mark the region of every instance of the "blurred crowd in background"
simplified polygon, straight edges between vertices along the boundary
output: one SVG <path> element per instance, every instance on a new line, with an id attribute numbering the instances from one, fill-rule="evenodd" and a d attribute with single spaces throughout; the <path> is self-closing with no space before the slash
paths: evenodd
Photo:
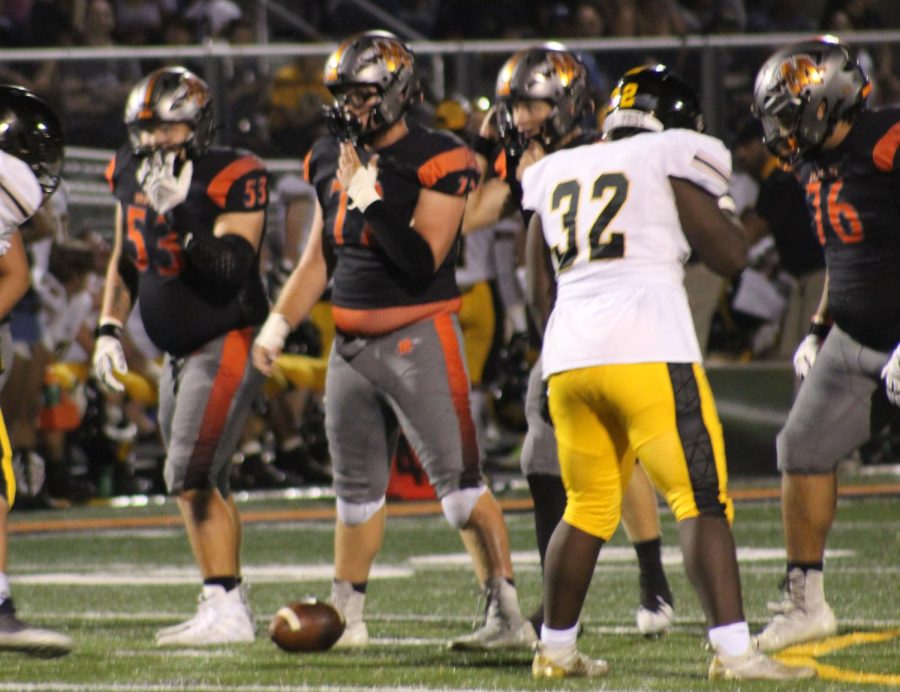
<path id="1" fill-rule="evenodd" d="M 66 47 L 192 46 L 211 41 L 235 45 L 284 42 L 330 42 L 355 31 L 381 26 L 377 12 L 385 13 L 414 32 L 404 38 L 438 40 L 505 38 L 526 40 L 661 37 L 738 32 L 847 32 L 891 27 L 874 0 L 826 0 L 816 16 L 799 0 L 572 0 L 568 2 L 444 0 L 329 0 L 287 3 L 220 0 L 8 0 L 0 5 L 0 45 L 7 48 Z M 56 506 L 97 497 L 162 491 L 154 412 L 158 356 L 135 318 L 129 323 L 128 360 L 134 377 L 123 398 L 103 394 L 89 376 L 89 363 L 112 222 L 112 207 L 107 225 L 71 224 L 65 186 L 24 230 L 33 263 L 33 288 L 19 309 L 35 316 L 35 332 L 19 336 L 12 377 L 2 396 L 21 491 L 18 506 Z M 809 232 L 810 243 L 794 243 L 808 228 L 802 193 L 791 176 L 773 176 L 774 165 L 748 112 L 753 76 L 766 49 L 722 55 L 724 105 L 718 134 L 733 150 L 736 172 L 732 193 L 754 243 L 751 267 L 732 284 L 688 269 L 687 285 L 706 356 L 738 362 L 764 358 L 789 359 L 809 320 L 809 301 L 817 297 L 823 272 L 822 252 Z M 268 271 L 273 296 L 294 264 L 313 203 L 312 191 L 299 174 L 302 157 L 325 128 L 321 111 L 332 98 L 321 82 L 323 56 L 172 60 L 204 76 L 216 87 L 220 140 L 250 149 L 266 158 L 296 160 L 296 173 L 280 175 L 269 214 Z M 245 434 L 233 480 L 238 490 L 328 485 L 330 473 L 322 423 L 321 373 L 333 331 L 325 308 L 293 334 L 288 351 L 301 359 L 271 384 Z M 529 339 L 521 286 L 516 280 L 523 232 L 513 219 L 504 219 L 479 246 L 492 257 L 489 276 L 460 279 L 461 285 L 485 279 L 493 284 L 499 314 L 492 352 L 481 386 L 486 401 L 480 422 L 483 451 L 489 463 L 516 468 L 516 445 L 524 429 L 522 402 L 535 346 Z M 62 116 L 68 144 L 112 150 L 127 139 L 121 114 L 132 85 L 161 60 L 97 58 L 73 61 L 0 61 L 0 81 L 25 85 L 47 99 Z M 449 59 L 442 66 L 444 84 L 464 85 L 465 89 L 437 88 L 427 74 L 423 76 L 424 99 L 412 117 L 472 139 L 493 97 L 494 77 L 507 54 L 485 55 L 476 65 Z M 598 122 L 614 80 L 627 68 L 652 61 L 665 62 L 700 84 L 698 53 L 677 49 L 647 52 L 624 49 L 580 53 L 589 71 Z M 864 66 L 874 82 L 874 106 L 900 102 L 900 84 L 892 45 L 879 44 L 863 51 Z M 760 218 L 762 194 L 781 195 L 782 218 Z M 864 453 L 874 462 L 893 459 L 888 436 Z"/>

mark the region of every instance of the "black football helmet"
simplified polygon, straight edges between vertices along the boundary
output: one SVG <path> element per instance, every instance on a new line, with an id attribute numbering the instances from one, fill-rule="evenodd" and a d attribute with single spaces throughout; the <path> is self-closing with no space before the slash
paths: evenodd
<path id="1" fill-rule="evenodd" d="M 662 64 L 634 68 L 626 72 L 618 81 L 611 94 L 603 127 L 604 136 L 609 139 L 619 139 L 641 131 L 659 132 L 667 129 L 680 128 L 703 132 L 705 127 L 701 104 L 697 95 L 690 85 L 681 77 Z"/>
<path id="2" fill-rule="evenodd" d="M 126 103 L 124 120 L 129 132 L 130 143 L 135 152 L 140 155 L 148 153 L 140 142 L 141 130 L 163 123 L 185 123 L 194 130 L 186 146 L 188 155 L 193 158 L 203 155 L 211 144 L 214 133 L 211 92 L 205 81 L 184 67 L 165 67 L 156 70 L 145 77 L 132 88 Z"/>
<path id="3" fill-rule="evenodd" d="M 832 36 L 825 36 L 817 39 L 801 42 L 775 52 L 763 65 L 756 77 L 752 112 L 762 122 L 767 147 L 786 164 L 799 157 L 810 159 L 816 156 L 840 120 L 852 121 L 858 112 L 864 109 L 871 86 L 854 49 Z"/>
<path id="4" fill-rule="evenodd" d="M 34 173 L 45 195 L 49 196 L 59 185 L 64 153 L 64 135 L 59 119 L 45 102 L 27 89 L 11 85 L 0 85 L 0 149 L 28 164 Z"/>
<path id="5" fill-rule="evenodd" d="M 386 31 L 369 31 L 349 37 L 328 57 L 324 69 L 324 84 L 335 97 L 335 104 L 326 110 L 326 119 L 332 132 L 341 139 L 354 139 L 358 137 L 369 137 L 384 130 L 401 118 L 418 94 L 417 83 L 414 73 L 415 57 L 410 47 L 394 34 Z M 345 93 L 349 87 L 366 85 L 375 87 L 380 96 L 365 127 L 346 108 Z"/>
<path id="6" fill-rule="evenodd" d="M 586 68 L 579 58 L 559 44 L 545 44 L 540 46 L 517 52 L 506 61 L 498 74 L 495 91 L 497 107 L 497 121 L 499 134 L 504 141 L 508 141 L 516 135 L 512 114 L 514 102 L 526 100 L 546 100 L 554 108 L 540 130 L 539 140 L 546 149 L 551 149 L 560 139 L 573 130 L 579 121 L 592 106 L 588 89 Z"/>

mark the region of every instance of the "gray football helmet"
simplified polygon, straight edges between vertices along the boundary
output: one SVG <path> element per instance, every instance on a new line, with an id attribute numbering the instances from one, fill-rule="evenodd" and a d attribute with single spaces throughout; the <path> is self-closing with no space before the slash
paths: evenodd
<path id="1" fill-rule="evenodd" d="M 546 100 L 554 108 L 542 127 L 540 135 L 541 144 L 546 148 L 552 148 L 560 138 L 572 131 L 591 106 L 585 66 L 575 54 L 556 44 L 547 44 L 517 52 L 508 59 L 499 72 L 496 83 L 497 121 L 500 135 L 505 141 L 514 135 L 512 112 L 514 102 L 525 100 Z"/>
<path id="2" fill-rule="evenodd" d="M 184 123 L 192 127 L 193 133 L 187 143 L 187 152 L 190 157 L 202 156 L 211 144 L 214 133 L 211 92 L 205 81 L 184 67 L 163 67 L 149 74 L 134 86 L 127 99 L 124 116 L 132 147 L 137 154 L 148 154 L 140 142 L 140 130 L 163 123 Z"/>
<path id="3" fill-rule="evenodd" d="M 766 143 L 769 149 L 784 162 L 790 162 L 798 157 L 813 159 L 841 120 L 852 121 L 865 104 L 872 85 L 858 61 L 856 50 L 830 35 L 816 39 L 802 42 L 775 52 L 763 65 L 756 77 L 752 112 L 762 123 Z"/>
<path id="4" fill-rule="evenodd" d="M 382 131 L 399 120 L 418 94 L 417 84 L 414 73 L 415 57 L 410 47 L 394 34 L 386 31 L 369 31 L 346 38 L 327 59 L 324 70 L 324 84 L 335 96 L 335 105 L 326 112 L 333 130 L 335 123 L 357 135 L 367 136 Z M 344 94 L 348 88 L 366 85 L 375 87 L 379 93 L 379 100 L 373 108 L 371 117 L 364 128 L 345 108 Z"/>

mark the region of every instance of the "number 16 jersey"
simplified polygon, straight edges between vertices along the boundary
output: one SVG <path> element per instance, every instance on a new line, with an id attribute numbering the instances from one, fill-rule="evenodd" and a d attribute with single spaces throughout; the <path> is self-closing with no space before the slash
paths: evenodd
<path id="1" fill-rule="evenodd" d="M 545 239 L 553 257 L 557 282 L 557 299 L 547 327 L 543 352 L 543 378 L 567 370 L 605 364 L 657 362 L 684 363 L 702 360 L 683 283 L 683 266 L 692 251 L 682 230 L 670 177 L 687 180 L 717 197 L 725 194 L 731 173 L 731 155 L 719 140 L 688 130 L 674 129 L 656 133 L 642 133 L 618 141 L 598 143 L 552 153 L 526 170 L 523 179 L 523 206 L 540 214 Z"/>

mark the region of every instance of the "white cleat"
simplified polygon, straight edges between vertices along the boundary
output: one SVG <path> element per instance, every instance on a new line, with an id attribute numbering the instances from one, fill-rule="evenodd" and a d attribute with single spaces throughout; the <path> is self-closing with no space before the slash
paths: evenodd
<path id="1" fill-rule="evenodd" d="M 362 648 L 367 646 L 369 642 L 369 636 L 366 624 L 363 619 L 363 611 L 365 603 L 365 594 L 355 590 L 349 582 L 343 581 L 334 581 L 332 587 L 332 592 L 329 603 L 337 609 L 344 617 L 346 625 L 341 637 L 335 643 L 332 648 Z"/>
<path id="2" fill-rule="evenodd" d="M 459 637 L 451 641 L 450 648 L 454 650 L 474 651 L 524 649 L 531 649 L 538 640 L 537 635 L 531 622 L 522 616 L 519 610 L 515 588 L 502 577 L 490 580 L 486 589 L 487 605 L 484 623 L 480 628 L 470 634 Z"/>
<path id="3" fill-rule="evenodd" d="M 815 668 L 807 666 L 790 666 L 767 656 L 750 646 L 744 653 L 732 657 L 717 651 L 710 665 L 708 674 L 709 680 L 763 680 L 780 681 L 810 679 L 816 676 Z"/>
<path id="4" fill-rule="evenodd" d="M 661 597 L 657 596 L 658 603 L 655 609 L 646 608 L 643 604 L 639 607 L 636 613 L 636 622 L 639 632 L 646 637 L 650 637 L 659 636 L 669 631 L 672 627 L 674 616 L 674 608 Z"/>
<path id="5" fill-rule="evenodd" d="M 351 625 L 348 624 L 341 636 L 334 644 L 332 648 L 362 648 L 368 646 L 369 638 L 367 627 L 364 621 L 357 621 Z"/>
<path id="6" fill-rule="evenodd" d="M 247 607 L 243 600 L 241 590 L 236 588 L 226 592 L 222 589 L 215 589 L 201 597 L 197 614 L 185 622 L 159 630 L 156 636 L 156 644 L 161 647 L 174 646 L 206 646 L 233 643 L 249 643 L 255 641 L 255 625 Z"/>
<path id="7" fill-rule="evenodd" d="M 15 614 L 15 609 L 11 599 L 6 599 L 0 605 L 0 651 L 18 652 L 41 658 L 50 658 L 59 657 L 67 654 L 74 648 L 71 638 L 58 632 L 32 627 L 20 621 Z"/>
<path id="8" fill-rule="evenodd" d="M 815 640 L 834 635 L 837 631 L 837 621 L 833 611 L 824 599 L 823 575 L 821 571 L 811 570 L 805 573 L 796 567 L 789 573 L 785 582 L 785 599 L 779 603 L 769 604 L 769 608 L 775 613 L 773 619 L 754 639 L 754 646 L 761 651 L 776 651 L 790 646 Z"/>

